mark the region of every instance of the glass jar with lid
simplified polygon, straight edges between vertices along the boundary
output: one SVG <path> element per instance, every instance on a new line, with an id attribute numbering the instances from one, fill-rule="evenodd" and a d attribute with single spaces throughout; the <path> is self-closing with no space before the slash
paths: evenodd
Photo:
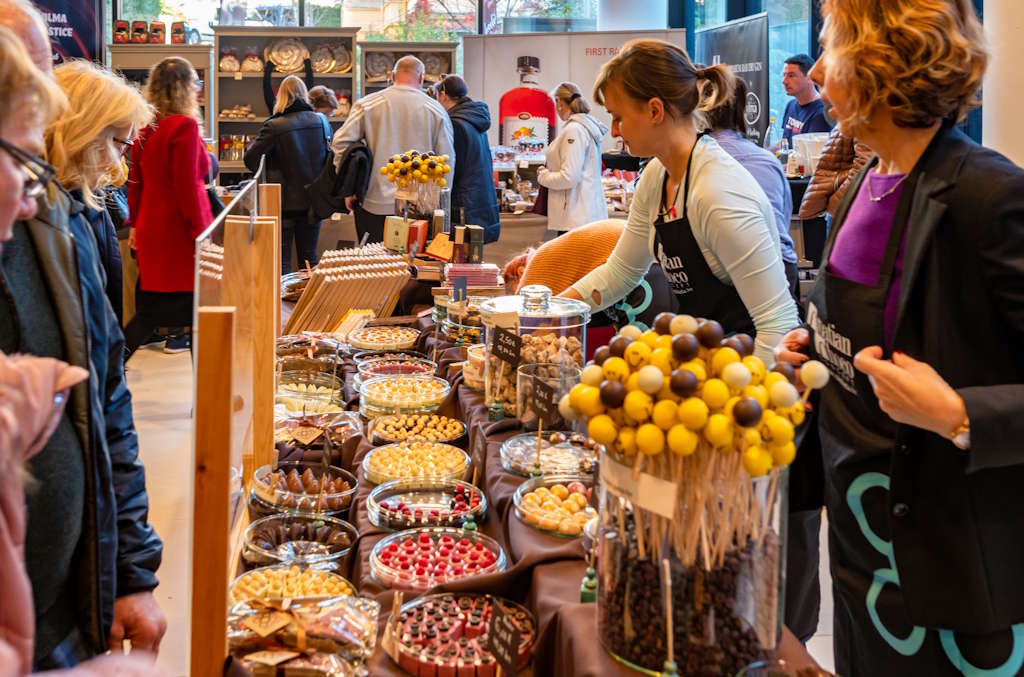
<path id="1" fill-rule="evenodd" d="M 486 359 L 485 366 L 485 390 L 487 406 L 498 402 L 507 416 L 517 416 L 517 386 L 516 369 L 494 355 L 494 336 L 499 328 L 519 336 L 522 341 L 518 365 L 541 363 L 580 367 L 584 364 L 586 327 L 590 318 L 590 309 L 585 303 L 576 300 L 554 297 L 550 289 L 541 285 L 529 285 L 522 288 L 519 295 L 499 297 L 485 301 L 480 307 L 481 316 L 485 330 Z"/>
<path id="2" fill-rule="evenodd" d="M 482 342 L 481 304 L 486 301 L 486 297 L 476 296 L 470 296 L 464 301 L 450 299 L 446 301 L 446 308 L 445 317 L 441 324 L 441 330 L 446 339 L 453 343 L 466 346 Z"/>

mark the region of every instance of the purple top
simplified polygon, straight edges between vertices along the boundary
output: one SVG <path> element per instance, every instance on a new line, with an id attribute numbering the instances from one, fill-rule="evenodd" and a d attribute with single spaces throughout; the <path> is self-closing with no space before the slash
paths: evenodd
<path id="1" fill-rule="evenodd" d="M 877 286 L 885 252 L 902 190 L 905 174 L 880 175 L 871 170 L 866 177 L 852 203 L 841 229 L 838 234 L 829 259 L 830 272 L 838 277 L 864 285 Z M 906 237 L 905 231 L 895 263 L 883 319 L 883 328 L 885 348 L 891 347 L 892 336 L 896 323 Z M 877 197 L 885 195 L 879 202 L 873 202 L 869 196 Z"/>

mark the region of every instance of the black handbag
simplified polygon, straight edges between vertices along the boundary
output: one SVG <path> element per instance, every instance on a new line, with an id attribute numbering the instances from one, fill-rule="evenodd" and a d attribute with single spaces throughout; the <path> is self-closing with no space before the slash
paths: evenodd
<path id="1" fill-rule="evenodd" d="M 206 189 L 207 196 L 210 206 L 213 218 L 216 219 L 226 208 L 224 204 L 218 195 L 214 186 L 208 186 Z"/>
<path id="2" fill-rule="evenodd" d="M 531 213 L 542 216 L 548 216 L 548 188 L 544 186 L 539 186 L 537 196 Z"/>

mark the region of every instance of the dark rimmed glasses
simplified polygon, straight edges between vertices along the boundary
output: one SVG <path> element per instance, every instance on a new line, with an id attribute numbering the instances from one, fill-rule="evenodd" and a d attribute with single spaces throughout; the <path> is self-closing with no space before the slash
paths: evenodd
<path id="1" fill-rule="evenodd" d="M 15 160 L 25 177 L 23 192 L 25 197 L 33 199 L 38 198 L 45 191 L 47 186 L 56 179 L 56 169 L 40 158 L 0 138 L 0 148 L 6 152 Z"/>

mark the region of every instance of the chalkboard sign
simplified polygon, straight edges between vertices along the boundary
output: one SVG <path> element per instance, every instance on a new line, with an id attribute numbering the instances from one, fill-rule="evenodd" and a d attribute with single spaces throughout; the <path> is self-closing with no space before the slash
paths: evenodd
<path id="1" fill-rule="evenodd" d="M 489 648 L 505 675 L 516 675 L 518 671 L 518 661 L 520 642 L 520 630 L 513 618 L 507 615 L 499 602 L 495 600 L 493 605 L 488 633 L 489 637 Z"/>
<path id="2" fill-rule="evenodd" d="M 452 281 L 452 290 L 451 301 L 465 301 L 467 298 L 468 287 L 467 283 L 467 279 L 464 275 L 459 277 L 454 277 Z"/>
<path id="3" fill-rule="evenodd" d="M 520 336 L 501 328 L 496 328 L 492 346 L 492 354 L 498 359 L 511 365 L 513 369 L 517 367 L 519 362 L 522 340 Z"/>
<path id="4" fill-rule="evenodd" d="M 556 392 L 554 387 L 539 377 L 534 377 L 532 395 L 533 400 L 532 404 L 534 410 L 538 416 L 544 423 L 549 425 L 555 421 L 558 415 L 558 407 L 555 401 L 555 396 Z"/>
<path id="5" fill-rule="evenodd" d="M 486 434 L 482 425 L 478 424 L 475 427 L 471 436 L 472 441 L 471 450 L 471 460 L 477 471 L 479 478 L 483 476 L 485 469 L 486 448 L 487 444 L 486 438 Z"/>

